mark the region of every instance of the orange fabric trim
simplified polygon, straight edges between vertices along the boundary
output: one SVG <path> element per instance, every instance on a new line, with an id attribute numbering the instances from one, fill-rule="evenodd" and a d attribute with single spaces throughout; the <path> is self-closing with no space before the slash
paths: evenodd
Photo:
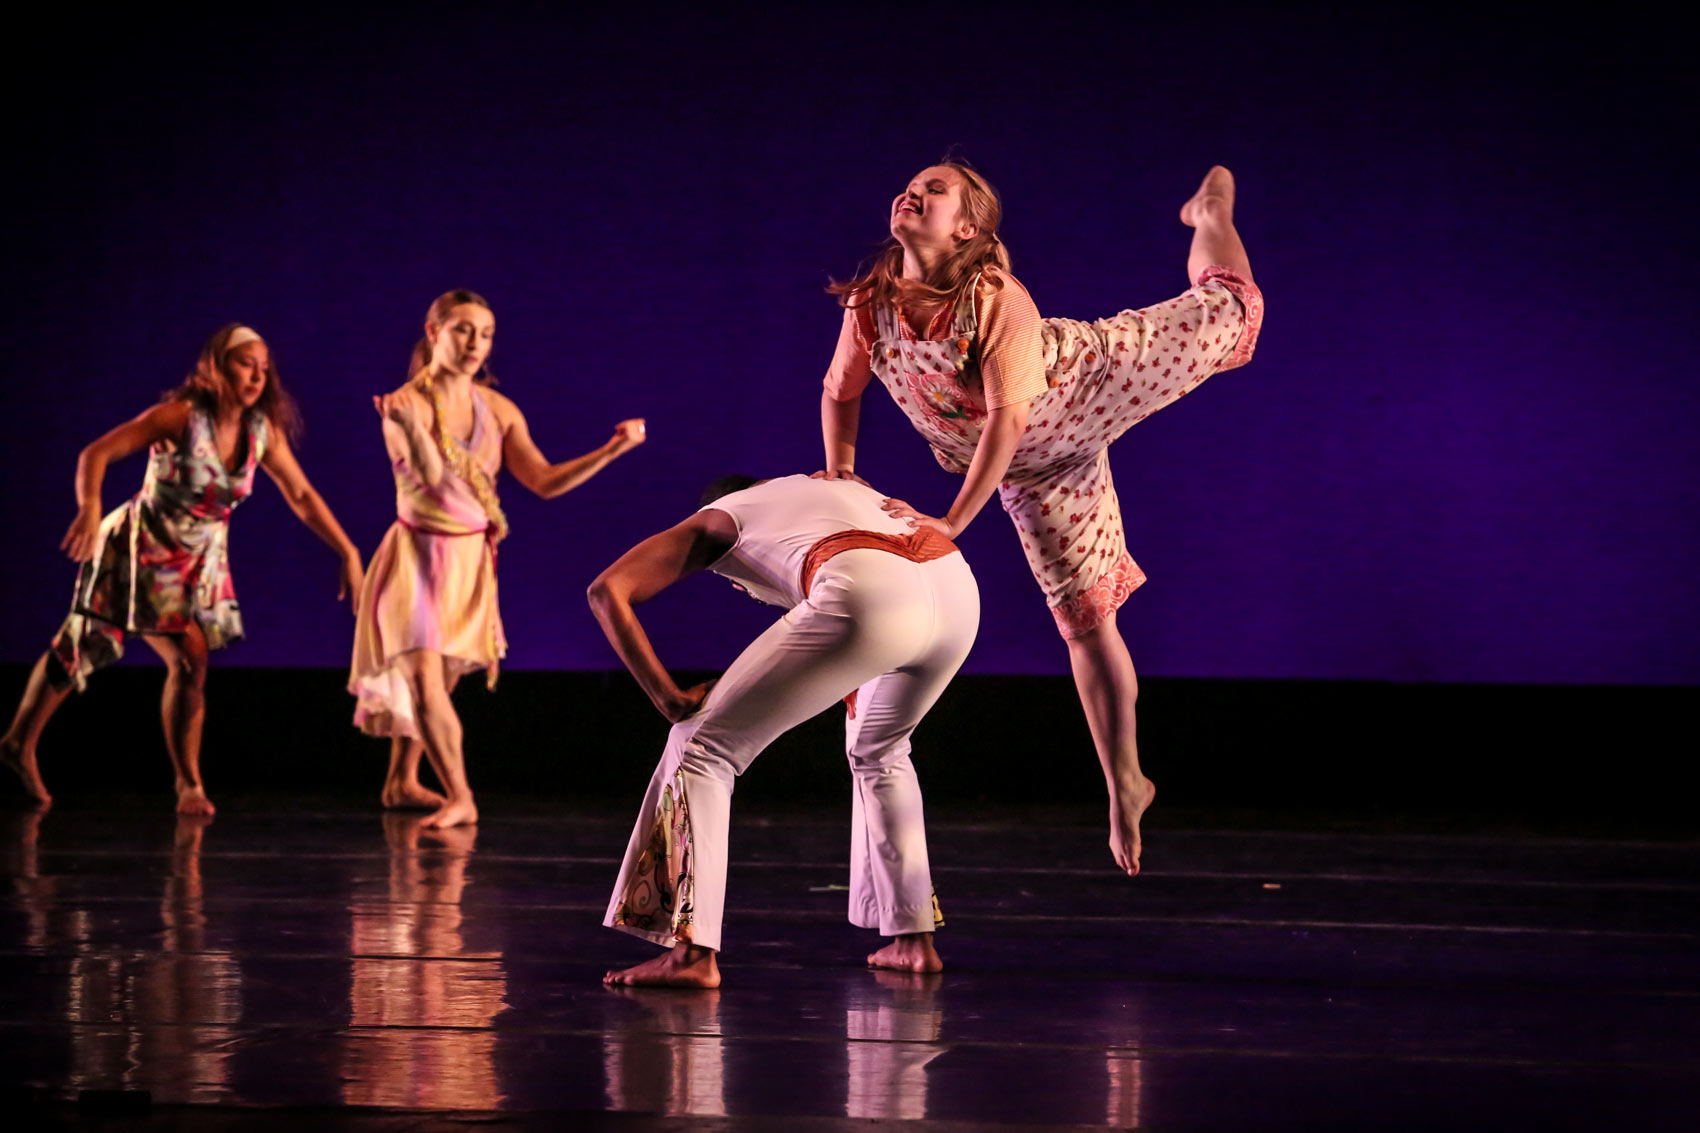
<path id="1" fill-rule="evenodd" d="M 814 576 L 822 565 L 836 555 L 848 550 L 866 548 L 879 549 L 918 563 L 941 558 L 958 551 L 957 546 L 949 539 L 931 528 L 921 528 L 908 535 L 891 535 L 862 530 L 849 530 L 825 537 L 814 545 L 806 555 L 801 571 L 801 591 L 805 598 L 809 594 Z M 850 719 L 855 719 L 857 708 L 857 689 L 844 698 Z"/>
<path id="2" fill-rule="evenodd" d="M 918 563 L 941 558 L 958 551 L 957 546 L 949 539 L 931 528 L 921 528 L 908 535 L 891 535 L 862 530 L 850 530 L 827 536 L 815 544 L 806 555 L 801 571 L 801 592 L 807 598 L 818 569 L 829 559 L 845 551 L 864 548 L 879 549 Z"/>

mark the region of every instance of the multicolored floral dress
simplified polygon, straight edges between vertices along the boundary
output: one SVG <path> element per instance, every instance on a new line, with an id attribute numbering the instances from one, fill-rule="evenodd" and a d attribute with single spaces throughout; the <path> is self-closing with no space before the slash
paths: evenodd
<path id="1" fill-rule="evenodd" d="M 417 737 L 421 734 L 411 688 L 396 664 L 402 654 L 425 649 L 442 655 L 448 679 L 482 667 L 489 671 L 491 686 L 507 646 L 498 605 L 492 520 L 476 489 L 446 463 L 437 486 L 426 485 L 405 458 L 392 460 L 398 516 L 368 565 L 359 603 L 348 690 L 358 699 L 353 722 L 370 735 Z M 502 431 L 483 395 L 473 391 L 473 431 L 466 441 L 447 436 L 445 443 L 460 446 L 492 484 L 502 463 Z"/>
<path id="2" fill-rule="evenodd" d="M 1196 286 L 1171 301 L 1092 322 L 1048 317 L 1040 322 L 1046 388 L 1031 400 L 1027 427 L 998 494 L 1015 527 L 1062 636 L 1076 638 L 1103 624 L 1146 578 L 1127 550 L 1119 503 L 1111 477 L 1107 447 L 1129 427 L 1190 392 L 1211 375 L 1249 362 L 1262 323 L 1263 301 L 1257 286 L 1227 268 L 1211 267 L 1200 273 Z M 976 282 L 949 316 L 948 333 L 921 338 L 890 308 L 873 313 L 868 364 L 947 471 L 966 474 L 988 416 L 975 397 L 980 333 L 975 312 Z"/>
<path id="3" fill-rule="evenodd" d="M 242 621 L 228 564 L 229 515 L 252 491 L 255 472 L 268 444 L 269 422 L 263 413 L 247 414 L 241 466 L 230 472 L 219 457 L 213 420 L 204 408 L 193 407 L 184 438 L 153 444 L 141 492 L 102 519 L 97 552 L 79 571 L 71 611 L 54 639 L 51 650 L 80 691 L 92 672 L 122 656 L 124 633 L 179 635 L 198 624 L 210 649 L 219 649 L 243 636 Z"/>

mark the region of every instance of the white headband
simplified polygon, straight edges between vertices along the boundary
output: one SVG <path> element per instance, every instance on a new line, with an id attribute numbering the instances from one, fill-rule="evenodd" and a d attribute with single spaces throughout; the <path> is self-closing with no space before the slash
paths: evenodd
<path id="1" fill-rule="evenodd" d="M 240 346 L 252 341 L 263 341 L 260 335 L 250 327 L 242 325 L 235 328 L 228 337 L 223 351 L 226 355 Z"/>

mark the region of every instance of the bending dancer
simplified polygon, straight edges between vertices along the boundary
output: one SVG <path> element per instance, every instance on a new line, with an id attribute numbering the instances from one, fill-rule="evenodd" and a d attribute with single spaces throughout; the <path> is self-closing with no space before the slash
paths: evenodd
<path id="1" fill-rule="evenodd" d="M 532 440 L 525 417 L 511 400 L 489 388 L 494 379 L 486 365 L 493 343 L 495 318 L 486 300 L 471 291 L 457 290 L 440 295 L 426 311 L 425 335 L 413 349 L 407 384 L 375 400 L 394 477 L 398 515 L 369 564 L 358 607 L 349 690 L 358 699 L 354 723 L 369 734 L 391 737 L 390 765 L 381 797 L 385 808 L 434 808 L 425 826 L 449 827 L 478 821 L 476 806 L 465 774 L 461 725 L 449 696 L 462 674 L 483 668 L 493 690 L 506 643 L 497 602 L 495 546 L 509 531 L 494 485 L 503 463 L 520 483 L 547 500 L 573 489 L 646 439 L 643 419 L 621 420 L 608 442 L 584 456 L 552 465 Z M 421 753 L 427 755 L 447 797 L 424 787 L 418 778 Z"/>
<path id="2" fill-rule="evenodd" d="M 1092 322 L 1040 318 L 1030 296 L 1009 272 L 1009 256 L 997 233 L 1002 207 L 991 185 L 966 165 L 947 162 L 921 171 L 891 204 L 888 241 L 862 274 L 833 288 L 845 310 L 837 351 L 825 379 L 821 406 L 827 478 L 854 475 L 861 393 L 876 375 L 948 471 L 965 476 L 953 504 L 937 518 L 892 499 L 887 510 L 951 538 L 962 533 L 996 488 L 1062 634 L 1109 790 L 1111 853 L 1129 875 L 1139 872 L 1141 817 L 1156 791 L 1139 767 L 1135 731 L 1136 674 L 1114 613 L 1146 578 L 1128 553 L 1106 448 L 1127 428 L 1190 391 L 1211 374 L 1244 364 L 1252 355 L 1264 308 L 1233 220 L 1234 182 L 1226 168 L 1213 167 L 1179 216 L 1194 231 L 1186 268 L 1194 287 L 1170 302 Z"/>
<path id="3" fill-rule="evenodd" d="M 895 940 L 866 958 L 873 967 L 922 972 L 942 969 L 931 935 L 940 923 L 927 858 L 920 789 L 910 758 L 910 735 L 966 658 L 978 629 L 979 597 L 973 575 L 954 545 L 933 530 L 914 531 L 881 509 L 882 495 L 863 484 L 793 476 L 758 482 L 735 476 L 712 485 L 696 515 L 634 547 L 599 576 L 588 590 L 592 609 L 624 663 L 673 727 L 640 811 L 604 922 L 670 948 L 662 956 L 605 977 L 607 984 L 718 987 L 730 805 L 735 779 L 776 737 L 839 701 L 851 699 L 846 743 L 854 783 L 849 920 Z M 717 681 L 680 691 L 656 655 L 632 607 L 701 568 L 710 570 L 787 613 L 747 647 Z"/>
<path id="4" fill-rule="evenodd" d="M 362 580 L 361 557 L 298 464 L 288 443 L 300 419 L 263 339 L 247 326 L 227 324 L 203 345 L 195 370 L 159 404 L 90 443 L 79 455 L 75 484 L 79 510 L 60 546 L 80 564 L 71 612 L 33 670 L 11 726 L 0 741 L 0 760 L 20 776 L 27 794 L 43 809 L 52 803 L 37 766 L 37 745 L 43 727 L 72 688 L 83 689 L 91 672 L 121 657 L 125 633 L 140 635 L 168 666 L 161 711 L 167 748 L 174 770 L 179 814 L 213 815 L 199 769 L 208 654 L 244 636 L 228 561 L 229 516 L 252 491 L 256 466 L 266 469 L 299 519 L 339 555 L 342 565 L 340 596 L 359 594 Z M 101 490 L 107 465 L 147 446 L 151 450 L 142 488 L 133 498 L 102 518 Z"/>

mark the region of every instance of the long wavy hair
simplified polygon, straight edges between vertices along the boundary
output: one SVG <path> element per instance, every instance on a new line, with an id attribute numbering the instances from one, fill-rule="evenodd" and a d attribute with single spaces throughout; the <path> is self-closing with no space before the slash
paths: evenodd
<path id="1" fill-rule="evenodd" d="M 226 366 L 231 334 L 245 323 L 230 322 L 219 327 L 201 347 L 194 370 L 177 386 L 165 392 L 160 399 L 164 402 L 187 400 L 211 414 L 217 414 L 221 393 L 232 387 Z M 303 421 L 297 404 L 281 382 L 275 356 L 267 342 L 266 386 L 256 403 L 244 411 L 244 425 L 250 424 L 254 414 L 265 415 L 271 428 L 279 431 L 293 443 L 302 433 Z"/>
<path id="2" fill-rule="evenodd" d="M 478 293 L 465 289 L 454 289 L 439 295 L 429 306 L 426 317 L 426 322 L 441 326 L 455 306 L 472 304 L 494 312 L 489 302 Z M 422 336 L 414 346 L 410 359 L 406 376 L 408 380 L 414 379 L 429 363 L 433 349 L 430 339 Z M 487 363 L 473 378 L 478 383 L 489 386 L 499 384 L 496 376 Z"/>
<path id="3" fill-rule="evenodd" d="M 1001 199 L 989 181 L 962 159 L 945 158 L 936 164 L 957 171 L 962 181 L 960 196 L 963 216 L 977 227 L 976 235 L 962 242 L 925 280 L 903 279 L 903 249 L 895 237 L 888 237 L 849 280 L 831 282 L 826 291 L 837 296 L 840 306 L 857 307 L 871 304 L 874 310 L 902 305 L 915 309 L 935 309 L 942 305 L 956 306 L 979 273 L 990 267 L 1009 271 L 1010 257 L 997 232 L 1002 213 Z M 996 273 L 987 277 L 992 287 L 1002 288 L 1002 279 Z"/>

